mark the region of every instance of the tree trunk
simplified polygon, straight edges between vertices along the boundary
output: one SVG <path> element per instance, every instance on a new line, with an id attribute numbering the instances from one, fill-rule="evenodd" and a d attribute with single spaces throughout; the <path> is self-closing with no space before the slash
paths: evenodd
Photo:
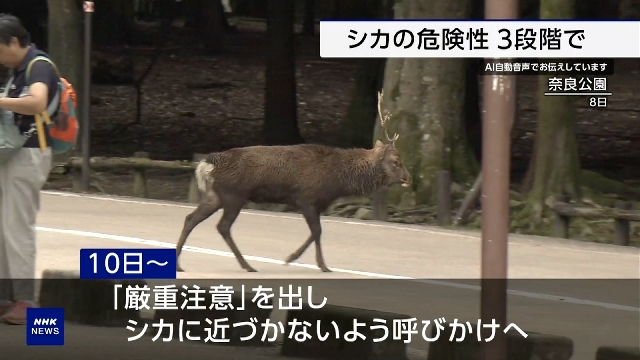
<path id="1" fill-rule="evenodd" d="M 521 182 L 520 190 L 521 194 L 525 195 L 529 193 L 533 185 L 535 170 L 536 164 L 537 142 L 534 138 L 534 144 L 532 153 L 524 176 Z"/>
<path id="2" fill-rule="evenodd" d="M 294 0 L 267 0 L 267 39 L 268 45 L 266 71 L 264 136 L 268 144 L 295 144 L 303 141 L 300 135 L 297 124 L 297 107 L 294 40 Z"/>
<path id="3" fill-rule="evenodd" d="M 360 60 L 360 66 L 357 71 L 353 95 L 347 113 L 345 121 L 342 122 L 340 134 L 340 145 L 348 147 L 362 147 L 367 148 L 371 146 L 371 140 L 373 136 L 377 117 L 377 92 L 381 89 L 385 63 L 385 59 L 369 58 Z"/>
<path id="4" fill-rule="evenodd" d="M 640 18 L 640 2 L 633 0 L 621 0 L 619 6 L 619 13 L 620 19 L 636 19 Z"/>
<path id="5" fill-rule="evenodd" d="M 135 15 L 134 1 L 129 0 L 111 0 L 105 1 L 97 2 L 95 12 L 93 16 L 93 29 L 96 30 L 92 32 L 94 44 L 113 45 L 131 44 Z"/>
<path id="6" fill-rule="evenodd" d="M 305 0 L 304 5 L 303 27 L 302 32 L 304 35 L 311 36 L 315 35 L 315 0 Z"/>
<path id="7" fill-rule="evenodd" d="M 620 0 L 593 0 L 588 3 L 588 7 L 589 13 L 587 17 L 594 19 L 605 19 L 610 20 L 619 18 L 619 14 Z"/>
<path id="8" fill-rule="evenodd" d="M 540 74 L 538 88 L 538 125 L 536 137 L 534 178 L 531 191 L 528 196 L 528 204 L 532 211 L 530 220 L 532 225 L 538 224 L 541 220 L 545 206 L 545 200 L 550 196 L 555 196 L 565 194 L 570 195 L 573 200 L 580 200 L 580 190 L 578 180 L 580 166 L 577 146 L 573 98 L 561 96 L 544 96 L 550 76 Z M 570 19 L 575 17 L 575 0 L 541 0 L 540 19 Z"/>
<path id="9" fill-rule="evenodd" d="M 19 18 L 23 26 L 29 31 L 32 42 L 36 44 L 38 48 L 47 51 L 47 38 L 46 25 L 45 25 L 47 18 L 47 2 L 39 0 L 14 0 L 12 1 L 4 1 L 0 2 L 0 13 L 9 13 Z"/>
<path id="10" fill-rule="evenodd" d="M 267 7 L 266 1 L 244 0 L 238 0 L 232 5 L 237 16 L 247 17 L 262 18 L 262 19 L 266 18 L 266 5 Z"/>
<path id="11" fill-rule="evenodd" d="M 62 75 L 72 84 L 76 92 L 79 114 L 83 113 L 81 108 L 83 103 L 83 67 L 84 63 L 83 59 L 84 55 L 83 32 L 83 14 L 76 0 L 48 0 L 48 53 L 52 58 Z M 67 154 L 54 157 L 54 162 L 64 161 L 72 154 Z"/>
<path id="12" fill-rule="evenodd" d="M 465 81 L 464 113 L 463 118 L 467 138 L 471 149 L 477 162 L 481 162 L 482 154 L 482 118 L 480 102 L 480 92 L 479 72 L 484 62 L 482 59 L 465 59 L 466 66 Z"/>
<path id="13" fill-rule="evenodd" d="M 396 144 L 404 163 L 414 180 L 412 187 L 408 188 L 393 187 L 388 194 L 388 201 L 393 204 L 411 205 L 425 203 L 432 203 L 435 199 L 435 175 L 438 170 L 449 170 L 454 182 L 471 184 L 480 169 L 467 142 L 464 127 L 464 110 L 462 105 L 465 95 L 465 59 L 442 59 L 388 58 L 385 71 L 383 108 L 389 110 L 393 115 L 389 123 L 389 134 L 399 133 L 400 137 Z M 395 4 L 395 15 L 396 19 L 409 18 L 422 18 L 461 19 L 468 18 L 471 12 L 471 0 L 455 0 L 439 2 L 404 0 Z M 384 139 L 379 122 L 376 126 L 375 139 Z"/>
<path id="14" fill-rule="evenodd" d="M 197 22 L 205 47 L 207 54 L 220 54 L 223 50 L 224 20 L 224 14 L 223 7 L 220 0 L 200 0 L 199 8 L 200 10 L 197 14 L 198 20 Z"/>
<path id="15" fill-rule="evenodd" d="M 347 112 L 346 119 L 342 123 L 340 134 L 340 142 L 342 146 L 370 147 L 373 135 L 377 117 L 377 93 L 382 88 L 386 59 L 368 58 L 359 60 L 360 65 L 357 71 L 355 84 L 351 101 Z M 377 0 L 368 4 L 369 8 L 365 9 L 367 18 L 388 18 L 393 16 L 393 13 L 391 1 L 381 0 Z"/>
<path id="16" fill-rule="evenodd" d="M 464 59 L 467 65 L 465 80 L 465 91 L 464 106 L 465 112 L 463 117 L 466 130 L 466 135 L 473 153 L 477 162 L 481 162 L 482 154 L 482 130 L 481 95 L 480 79 L 479 72 L 484 64 L 484 59 L 478 58 Z M 480 19 L 484 19 L 484 1 L 472 1 L 471 18 Z"/>

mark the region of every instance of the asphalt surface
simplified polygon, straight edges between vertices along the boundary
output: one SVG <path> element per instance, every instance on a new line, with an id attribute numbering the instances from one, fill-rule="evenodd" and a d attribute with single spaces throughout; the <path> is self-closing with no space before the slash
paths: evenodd
<path id="1" fill-rule="evenodd" d="M 441 318 L 468 320 L 478 319 L 481 242 L 479 232 L 451 231 L 421 226 L 411 226 L 326 217 L 322 219 L 324 257 L 333 273 L 321 273 L 315 265 L 315 253 L 313 245 L 295 264 L 283 267 L 282 260 L 301 245 L 310 232 L 300 215 L 250 211 L 243 211 L 232 228 L 232 235 L 247 260 L 259 272 L 248 273 L 241 269 L 215 227 L 221 213 L 216 214 L 193 231 L 181 257 L 181 265 L 187 272 L 178 274 L 180 279 L 216 279 L 217 284 L 272 284 L 276 286 L 290 283 L 311 284 L 305 279 L 317 279 L 312 283 L 315 295 L 327 297 L 329 303 L 406 314 L 421 320 Z M 509 244 L 509 275 L 510 279 L 509 319 L 524 330 L 571 337 L 575 345 L 573 359 L 594 359 L 597 347 L 605 345 L 638 346 L 640 322 L 639 286 L 640 252 L 635 248 L 529 236 L 510 235 Z M 195 208 L 188 204 L 59 193 L 45 193 L 42 199 L 42 208 L 38 221 L 38 272 L 48 269 L 79 269 L 79 250 L 83 248 L 117 248 L 174 247 L 185 217 Z M 130 333 L 124 329 L 92 330 L 70 330 L 71 341 L 86 345 L 96 338 L 117 342 L 120 335 L 124 345 Z M 37 349 L 24 347 L 24 328 L 0 327 L 0 334 L 24 352 L 36 356 Z M 232 357 L 248 358 L 274 355 L 243 349 Z M 175 349 L 191 346 L 204 350 L 193 350 L 194 358 L 201 351 L 211 357 L 210 347 L 175 343 Z M 426 352 L 428 343 L 417 339 L 407 346 Z M 214 352 L 224 358 L 230 358 L 234 347 Z M 159 354 L 170 356 L 165 344 L 155 346 Z M 274 311 L 273 318 L 284 320 L 284 311 Z M 325 279 L 369 279 L 331 281 Z M 122 349 L 138 346 L 128 343 Z M 182 280 L 193 283 L 205 280 Z M 67 354 L 74 348 L 65 346 Z"/>

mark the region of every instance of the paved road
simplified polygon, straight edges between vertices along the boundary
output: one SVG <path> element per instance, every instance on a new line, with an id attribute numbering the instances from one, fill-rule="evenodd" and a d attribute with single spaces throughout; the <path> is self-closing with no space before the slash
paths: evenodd
<path id="1" fill-rule="evenodd" d="M 330 276 L 349 275 L 441 279 L 474 279 L 480 277 L 480 255 L 481 245 L 478 232 L 454 232 L 425 227 L 394 225 L 326 217 L 323 221 L 323 246 L 326 263 L 337 273 Z M 184 217 L 194 209 L 191 205 L 65 194 L 55 195 L 50 193 L 43 196 L 41 214 L 39 218 L 40 259 L 47 259 L 53 254 L 67 265 L 77 268 L 79 254 L 76 250 L 82 247 L 109 246 L 133 247 L 143 245 L 173 247 L 182 228 Z M 640 259 L 638 248 L 620 247 L 535 237 L 511 236 L 509 251 L 509 278 L 565 279 L 570 278 L 638 278 Z M 312 267 L 282 266 L 282 260 L 302 244 L 310 233 L 303 219 L 296 214 L 284 214 L 254 211 L 243 211 L 232 229 L 232 235 L 241 251 L 261 275 L 304 276 L 318 276 L 313 248 L 309 249 L 298 262 Z M 215 229 L 221 211 L 194 229 L 181 262 L 186 271 L 222 276 L 246 276 Z"/>
<path id="2" fill-rule="evenodd" d="M 480 233 L 467 231 L 448 231 L 430 227 L 397 225 L 330 218 L 323 218 L 323 250 L 328 265 L 335 271 L 330 274 L 321 273 L 315 266 L 314 251 L 311 247 L 295 265 L 283 266 L 281 261 L 308 237 L 308 228 L 300 215 L 246 211 L 241 214 L 231 232 L 244 256 L 259 272 L 250 275 L 241 269 L 214 228 L 220 213 L 195 228 L 180 261 L 186 272 L 179 277 L 194 279 L 267 279 L 366 278 L 401 279 L 405 281 L 378 283 L 375 287 L 363 282 L 347 286 L 324 283 L 319 286 L 332 303 L 403 313 L 422 319 L 442 317 L 470 319 L 478 315 L 478 292 L 467 285 L 480 277 Z M 623 283 L 611 279 L 639 279 L 640 256 L 639 249 L 536 237 L 511 235 L 509 250 L 509 277 L 515 279 L 604 279 L 600 281 L 559 280 L 511 282 L 509 288 L 521 291 L 510 296 L 510 320 L 527 327 L 528 331 L 544 332 L 573 337 L 576 345 L 575 359 L 594 359 L 597 345 L 637 345 L 639 336 L 638 281 Z M 38 269 L 79 269 L 79 249 L 91 247 L 174 247 L 185 217 L 195 207 L 184 204 L 48 192 L 42 198 L 42 210 L 39 220 Z M 426 342 L 414 346 L 426 350 Z M 600 330 L 584 332 L 590 328 Z"/>
<path id="3" fill-rule="evenodd" d="M 191 342 L 163 342 L 159 340 L 155 342 L 151 341 L 152 336 L 144 336 L 136 341 L 128 342 L 126 337 L 137 335 L 124 329 L 114 328 L 100 328 L 65 324 L 65 345 L 61 347 L 51 347 L 47 346 L 29 347 L 25 345 L 24 327 L 11 327 L 0 324 L 0 335 L 2 339 L 0 346 L 4 359 L 21 360 L 45 359 L 50 360 L 69 360 L 82 359 L 105 360 L 115 359 L 130 360 L 159 360 L 163 359 L 222 360 L 234 359 L 253 360 L 273 360 L 278 354 L 278 350 L 275 346 L 255 349 L 249 349 L 221 345 L 201 344 L 195 344 Z"/>

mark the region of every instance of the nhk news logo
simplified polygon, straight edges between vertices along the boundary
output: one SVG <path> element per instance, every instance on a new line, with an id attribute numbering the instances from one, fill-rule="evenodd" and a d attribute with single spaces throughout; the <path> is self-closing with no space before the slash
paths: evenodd
<path id="1" fill-rule="evenodd" d="M 27 308 L 26 338 L 26 344 L 29 346 L 59 346 L 64 345 L 64 308 Z"/>

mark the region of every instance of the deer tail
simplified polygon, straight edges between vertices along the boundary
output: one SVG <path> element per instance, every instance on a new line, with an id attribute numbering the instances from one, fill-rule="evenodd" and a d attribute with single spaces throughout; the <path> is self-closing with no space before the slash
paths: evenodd
<path id="1" fill-rule="evenodd" d="M 213 178 L 211 174 L 215 167 L 214 165 L 202 159 L 198 165 L 195 171 L 195 175 L 197 183 L 198 189 L 203 193 L 208 193 L 213 190 L 211 188 L 213 184 Z"/>

